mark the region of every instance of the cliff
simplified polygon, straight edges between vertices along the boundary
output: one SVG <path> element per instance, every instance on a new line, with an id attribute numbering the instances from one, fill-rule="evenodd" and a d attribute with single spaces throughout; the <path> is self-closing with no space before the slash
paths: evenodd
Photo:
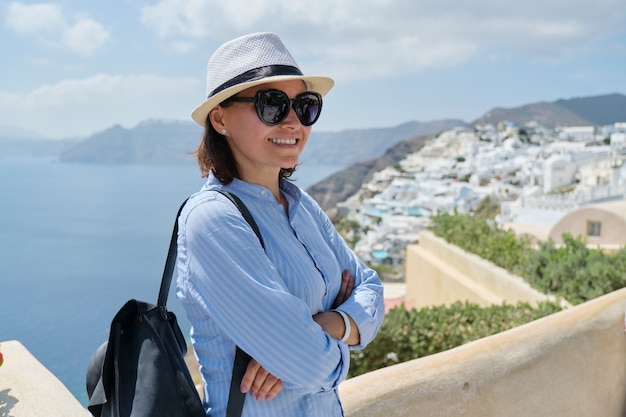
<path id="1" fill-rule="evenodd" d="M 406 155 L 416 152 L 423 147 L 426 142 L 434 136 L 431 135 L 427 136 L 421 136 L 412 138 L 398 143 L 386 151 L 381 157 L 354 164 L 332 175 L 313 185 L 306 190 L 320 205 L 327 212 L 334 208 L 337 203 L 346 200 L 360 189 L 361 185 L 371 179 L 374 173 L 398 162 L 406 157 Z"/>

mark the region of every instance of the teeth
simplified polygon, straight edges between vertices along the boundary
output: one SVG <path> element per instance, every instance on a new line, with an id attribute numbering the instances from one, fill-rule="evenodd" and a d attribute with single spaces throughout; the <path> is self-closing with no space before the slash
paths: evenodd
<path id="1" fill-rule="evenodd" d="M 270 141 L 275 144 L 295 145 L 297 141 L 296 139 L 286 139 L 270 138 Z"/>

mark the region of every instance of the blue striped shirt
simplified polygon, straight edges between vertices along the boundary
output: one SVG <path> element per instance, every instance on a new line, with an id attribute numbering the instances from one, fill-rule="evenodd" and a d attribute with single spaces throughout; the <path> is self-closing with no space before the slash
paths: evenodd
<path id="1" fill-rule="evenodd" d="M 284 387 L 274 399 L 260 402 L 250 395 L 246 395 L 243 416 L 343 416 L 337 389 L 346 376 L 349 368 L 349 349 L 361 349 L 375 337 L 384 317 L 383 287 L 376 272 L 364 265 L 347 246 L 326 215 L 311 197 L 295 185 L 286 181 L 281 182 L 281 191 L 289 203 L 289 216 L 267 188 L 236 179 L 225 187 L 211 175 L 204 187 L 189 199 L 179 219 L 177 294 L 192 324 L 191 337 L 203 379 L 205 408 L 209 416 L 225 416 L 235 349 L 237 345 L 253 357 L 270 373 L 283 381 Z M 351 346 L 330 337 L 312 318 L 314 314 L 330 310 L 340 287 L 342 271 L 348 269 L 355 278 L 355 289 L 349 298 L 340 308 L 353 318 L 360 332 L 361 342 L 359 346 Z M 228 190 L 242 199 L 257 223 L 265 244 L 264 251 L 257 237 L 236 208 L 218 189 Z"/>

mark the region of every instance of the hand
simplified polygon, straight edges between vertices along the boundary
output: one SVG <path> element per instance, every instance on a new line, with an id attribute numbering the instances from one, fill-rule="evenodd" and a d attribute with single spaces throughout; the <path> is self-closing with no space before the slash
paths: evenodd
<path id="1" fill-rule="evenodd" d="M 251 359 L 244 374 L 240 388 L 242 393 L 247 393 L 248 391 L 258 400 L 271 400 L 280 392 L 284 385 L 282 381 L 274 376 L 268 373 L 255 359 Z"/>
<path id="2" fill-rule="evenodd" d="M 351 274 L 349 270 L 344 270 L 342 274 L 342 279 L 340 288 L 336 298 L 335 299 L 332 306 L 332 309 L 335 309 L 345 302 L 349 297 L 354 289 L 354 285 L 355 279 Z"/>

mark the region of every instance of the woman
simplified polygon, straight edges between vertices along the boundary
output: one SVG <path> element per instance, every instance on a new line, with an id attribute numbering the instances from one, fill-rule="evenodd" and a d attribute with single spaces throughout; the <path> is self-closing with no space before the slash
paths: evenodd
<path id="1" fill-rule="evenodd" d="M 208 179 L 203 188 L 189 199 L 179 219 L 177 294 L 192 324 L 191 337 L 203 378 L 205 408 L 209 416 L 225 416 L 236 346 L 252 356 L 240 387 L 246 394 L 243 416 L 343 416 L 337 388 L 348 372 L 350 349 L 361 349 L 373 339 L 383 320 L 384 312 L 382 285 L 376 273 L 364 265 L 346 245 L 326 215 L 310 196 L 287 180 L 296 167 L 311 130 L 322 109 L 322 96 L 330 90 L 334 82 L 328 77 L 304 76 L 279 38 L 273 33 L 257 33 L 238 38 L 223 45 L 210 58 L 207 68 L 207 98 L 192 114 L 193 120 L 205 127 L 205 134 L 196 154 L 200 167 Z M 244 202 L 259 227 L 265 248 L 236 207 L 217 190 L 232 192 Z"/>

